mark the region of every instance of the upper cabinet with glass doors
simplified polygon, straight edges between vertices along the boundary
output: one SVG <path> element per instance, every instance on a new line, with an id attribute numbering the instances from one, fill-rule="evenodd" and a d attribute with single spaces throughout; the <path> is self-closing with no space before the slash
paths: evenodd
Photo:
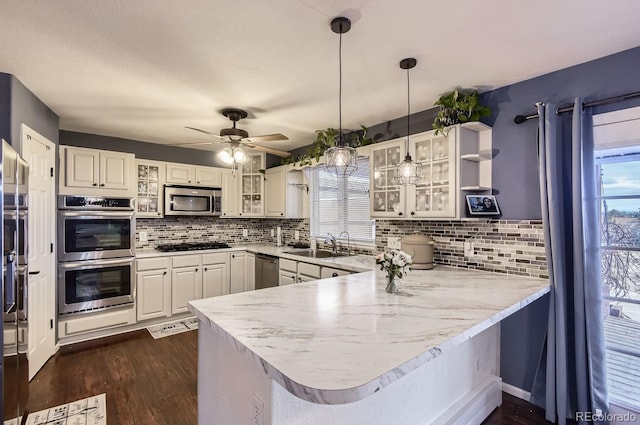
<path id="1" fill-rule="evenodd" d="M 264 184 L 265 154 L 261 153 L 259 154 L 250 154 L 248 162 L 240 166 L 241 173 L 240 188 L 240 216 L 244 217 L 249 216 L 264 217 Z"/>
<path id="2" fill-rule="evenodd" d="M 164 204 L 163 197 L 163 186 L 165 182 L 165 163 L 136 159 L 137 177 L 137 196 L 136 217 L 160 218 L 163 216 L 162 209 Z"/>
<path id="3" fill-rule="evenodd" d="M 409 150 L 413 160 L 421 163 L 423 176 L 422 180 L 415 185 L 396 185 L 393 179 L 396 165 L 405 158 L 406 137 L 377 144 L 371 146 L 371 216 L 376 218 L 417 219 L 457 219 L 466 217 L 465 194 L 491 193 L 491 128 L 481 123 L 469 123 L 451 127 L 447 135 L 436 135 L 432 131 L 411 135 L 409 141 Z"/>

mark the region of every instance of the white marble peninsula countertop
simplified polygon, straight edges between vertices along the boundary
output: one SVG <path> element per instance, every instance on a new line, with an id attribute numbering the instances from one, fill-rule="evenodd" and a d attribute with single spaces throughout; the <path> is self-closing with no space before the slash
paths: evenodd
<path id="1" fill-rule="evenodd" d="M 493 325 L 549 292 L 549 281 L 545 280 L 445 267 L 441 266 L 429 271 L 412 271 L 402 280 L 399 295 L 386 294 L 385 289 L 385 274 L 379 270 L 281 287 L 277 287 L 190 302 L 189 308 L 201 320 L 201 326 L 211 326 L 213 332 L 233 345 L 239 353 L 251 357 L 270 377 L 299 398 L 321 404 L 343 404 L 363 399 Z"/>

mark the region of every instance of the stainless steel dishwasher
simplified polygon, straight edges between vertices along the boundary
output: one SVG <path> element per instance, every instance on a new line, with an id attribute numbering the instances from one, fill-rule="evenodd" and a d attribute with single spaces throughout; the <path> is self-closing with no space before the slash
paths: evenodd
<path id="1" fill-rule="evenodd" d="M 278 286 L 279 276 L 279 270 L 278 257 L 262 254 L 256 254 L 255 259 L 255 290 L 270 287 Z"/>

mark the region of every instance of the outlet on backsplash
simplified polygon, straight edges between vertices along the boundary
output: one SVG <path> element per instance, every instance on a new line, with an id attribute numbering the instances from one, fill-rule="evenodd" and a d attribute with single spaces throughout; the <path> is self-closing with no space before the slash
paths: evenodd
<path id="1" fill-rule="evenodd" d="M 246 237 L 244 238 L 248 237 L 248 229 L 243 229 L 242 231 L 243 237 Z"/>
<path id="2" fill-rule="evenodd" d="M 392 236 L 388 237 L 388 241 L 387 244 L 388 248 L 393 249 L 401 249 L 401 246 L 400 237 L 390 237 Z"/>
<path id="3" fill-rule="evenodd" d="M 294 234 L 294 239 L 295 241 L 299 241 L 300 237 L 300 233 L 299 231 L 295 231 Z"/>
<path id="4" fill-rule="evenodd" d="M 139 235 L 140 242 L 144 242 L 142 243 L 148 242 L 148 233 L 145 231 L 141 231 L 139 234 Z"/>

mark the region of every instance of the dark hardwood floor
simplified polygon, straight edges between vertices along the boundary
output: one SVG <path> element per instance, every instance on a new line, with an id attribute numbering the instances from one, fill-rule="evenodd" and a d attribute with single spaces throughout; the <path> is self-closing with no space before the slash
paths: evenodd
<path id="1" fill-rule="evenodd" d="M 196 407 L 197 395 L 197 330 L 155 340 L 144 330 L 62 347 L 35 377 L 30 386 L 29 410 L 33 412 L 106 392 L 107 406 L 107 417 L 109 425 L 195 425 L 197 421 Z M 488 425 L 528 425 L 549 424 L 544 418 L 544 411 L 517 398 L 504 393 L 503 403 L 483 424 Z"/>

